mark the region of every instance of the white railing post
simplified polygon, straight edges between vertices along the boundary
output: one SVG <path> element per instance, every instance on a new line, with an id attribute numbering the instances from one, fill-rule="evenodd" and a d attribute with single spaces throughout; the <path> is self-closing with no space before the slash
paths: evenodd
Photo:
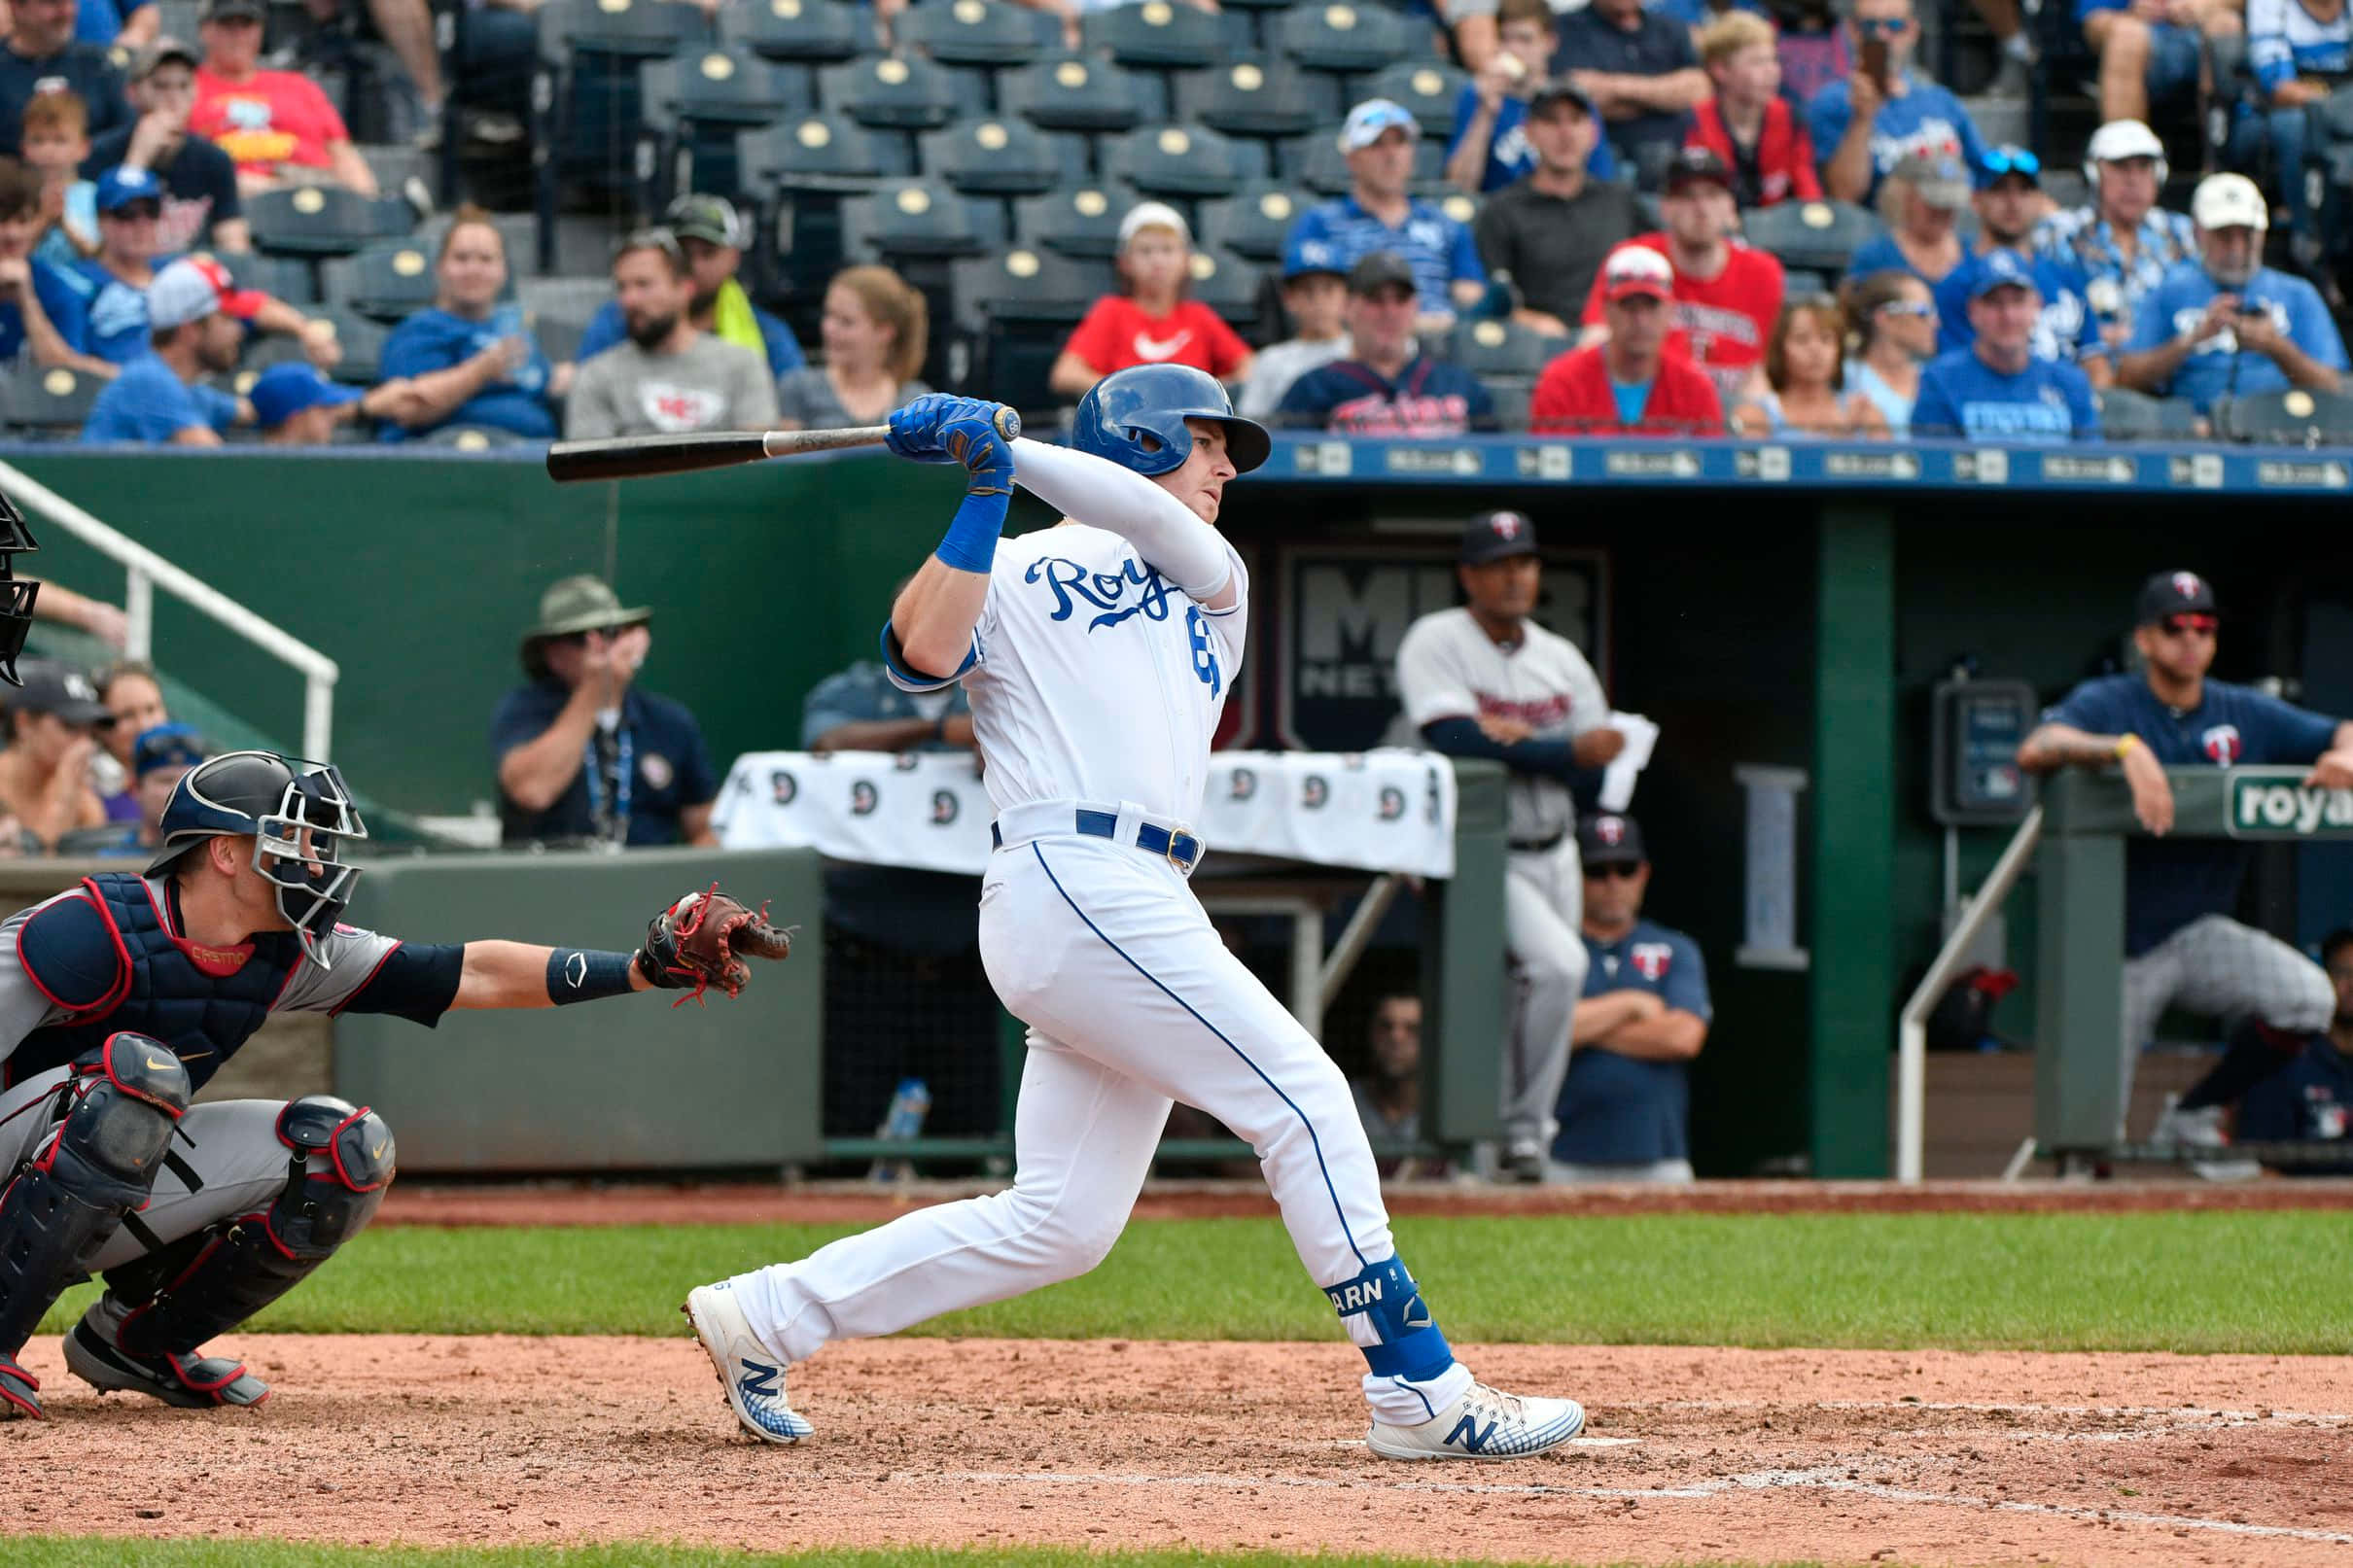
<path id="1" fill-rule="evenodd" d="M 312 674 L 305 678 L 305 689 L 302 753 L 303 759 L 323 763 L 331 760 L 334 678 Z"/>
<path id="2" fill-rule="evenodd" d="M 128 569 L 125 597 L 126 635 L 124 653 L 131 660 L 152 661 L 153 634 L 153 580 L 147 574 L 134 566 Z"/>

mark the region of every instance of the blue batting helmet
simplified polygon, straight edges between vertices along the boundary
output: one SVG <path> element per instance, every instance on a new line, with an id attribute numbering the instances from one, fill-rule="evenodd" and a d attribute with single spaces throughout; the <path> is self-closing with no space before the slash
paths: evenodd
<path id="1" fill-rule="evenodd" d="M 263 750 L 226 752 L 197 764 L 178 781 L 159 817 L 161 847 L 148 867 L 148 876 L 161 875 L 192 850 L 217 836 L 244 836 L 256 839 L 255 869 L 277 889 L 277 903 L 306 955 L 322 962 L 318 939 L 341 918 L 360 870 L 337 859 L 340 846 L 369 836 L 340 772 L 331 765 L 305 762 Z"/>
<path id="2" fill-rule="evenodd" d="M 1271 451 L 1271 440 L 1263 426 L 1236 414 L 1223 386 L 1204 370 L 1177 364 L 1135 366 L 1103 378 L 1082 398 L 1073 422 L 1071 441 L 1074 447 L 1147 476 L 1174 470 L 1185 461 L 1193 444 L 1184 423 L 1187 418 L 1212 420 L 1225 427 L 1228 455 L 1239 473 L 1260 467 Z"/>

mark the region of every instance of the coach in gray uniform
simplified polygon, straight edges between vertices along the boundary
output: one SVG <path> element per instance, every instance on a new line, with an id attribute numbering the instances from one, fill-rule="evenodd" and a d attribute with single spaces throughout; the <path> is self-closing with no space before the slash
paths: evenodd
<path id="1" fill-rule="evenodd" d="M 1571 1019 L 1589 965 L 1581 933 L 1582 885 L 1570 783 L 1579 771 L 1601 767 L 1623 750 L 1625 737 L 1606 723 L 1610 710 L 1594 670 L 1572 643 L 1530 620 L 1541 591 L 1541 568 L 1532 523 L 1518 511 L 1494 511 L 1473 518 L 1465 529 L 1457 572 L 1468 605 L 1422 616 L 1407 630 L 1397 652 L 1397 688 L 1408 717 L 1431 748 L 1447 754 L 1499 759 L 1510 769 L 1506 936 L 1521 996 L 1503 1075 L 1504 1158 L 1512 1173 L 1526 1180 L 1542 1180 L 1544 1153 L 1557 1128 L 1555 1110 L 1568 1063 Z"/>
<path id="2" fill-rule="evenodd" d="M 329 1097 L 189 1104 L 192 1097 L 274 1011 L 393 1013 L 431 1027 L 450 1008 L 536 1008 L 691 982 L 633 953 L 553 949 L 504 941 L 421 946 L 338 923 L 359 872 L 336 859 L 340 846 L 367 833 L 337 770 L 242 750 L 208 759 L 183 777 L 161 814 L 162 848 L 144 875 L 103 873 L 0 923 L 0 1419 L 43 1415 L 38 1382 L 16 1359 L 37 1323 L 67 1286 L 99 1272 L 108 1287 L 64 1342 L 68 1370 L 103 1391 L 137 1391 L 187 1408 L 258 1404 L 269 1390 L 240 1365 L 199 1355 L 202 1342 L 244 1321 L 298 1283 L 369 1223 L 396 1170 L 392 1132 L 374 1113 Z"/>

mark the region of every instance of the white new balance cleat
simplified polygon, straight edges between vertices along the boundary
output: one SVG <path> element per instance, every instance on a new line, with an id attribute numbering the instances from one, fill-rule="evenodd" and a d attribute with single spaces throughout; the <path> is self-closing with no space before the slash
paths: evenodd
<path id="1" fill-rule="evenodd" d="M 1368 1446 L 1380 1456 L 1402 1460 L 1463 1459 L 1496 1461 L 1538 1455 L 1578 1436 L 1586 1421 L 1583 1408 L 1573 1400 L 1514 1396 L 1474 1381 L 1464 1393 L 1433 1420 L 1416 1425 L 1391 1425 L 1376 1420 L 1369 1431 Z"/>
<path id="2" fill-rule="evenodd" d="M 729 1403 L 743 1427 L 760 1441 L 782 1445 L 794 1444 L 814 1433 L 814 1426 L 788 1405 L 785 1366 L 755 1341 L 726 1282 L 695 1288 L 681 1308 L 710 1358 Z"/>

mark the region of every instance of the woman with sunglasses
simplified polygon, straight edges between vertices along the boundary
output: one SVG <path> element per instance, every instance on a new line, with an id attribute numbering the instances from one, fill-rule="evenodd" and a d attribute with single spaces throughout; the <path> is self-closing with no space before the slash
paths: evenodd
<path id="1" fill-rule="evenodd" d="M 1888 433 L 1900 438 L 1908 433 L 1912 410 L 1917 395 L 1921 367 L 1937 351 L 1938 312 L 1927 285 L 1906 270 L 1882 270 L 1849 284 L 1846 314 L 1853 331 L 1853 353 L 1844 366 L 1846 384 L 1878 410 Z"/>
<path id="2" fill-rule="evenodd" d="M 1844 316 L 1836 300 L 1825 294 L 1792 301 L 1780 311 L 1768 340 L 1763 369 L 1770 387 L 1737 409 L 1732 422 L 1736 435 L 1780 436 L 1885 437 L 1888 424 L 1869 398 L 1847 388 L 1843 355 L 1845 332 Z"/>

